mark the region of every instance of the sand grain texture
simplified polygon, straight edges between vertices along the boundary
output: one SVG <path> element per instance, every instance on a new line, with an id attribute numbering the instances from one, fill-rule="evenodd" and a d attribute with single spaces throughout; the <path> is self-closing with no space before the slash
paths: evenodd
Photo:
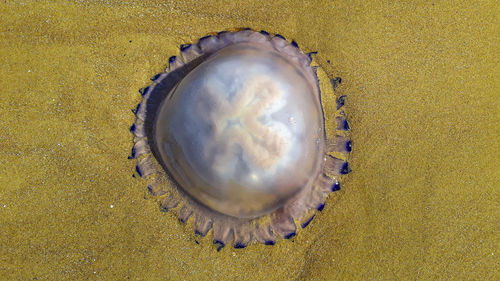
<path id="1" fill-rule="evenodd" d="M 1 1 L 0 9 L 0 143 L 0 280 L 433 280 L 499 280 L 498 216 L 500 147 L 498 1 L 406 1 L 390 4 L 386 1 L 245 1 Z M 209 240 L 196 237 L 170 213 L 162 214 L 154 200 L 144 200 L 146 181 L 132 177 L 135 162 L 126 160 L 133 142 L 128 128 L 134 120 L 131 110 L 141 100 L 137 90 L 149 84 L 149 78 L 165 69 L 169 56 L 178 54 L 178 46 L 213 32 L 238 27 L 262 29 L 296 40 L 304 51 L 318 51 L 317 60 L 330 76 L 344 78 L 339 91 L 348 96 L 346 111 L 352 130 L 354 149 L 351 155 L 352 172 L 341 190 L 330 197 L 323 212 L 319 213 L 308 228 L 291 241 L 281 241 L 274 247 L 256 245 L 239 250 L 228 247 L 217 253 Z M 326 99 L 325 106 L 334 107 L 332 99 Z"/>

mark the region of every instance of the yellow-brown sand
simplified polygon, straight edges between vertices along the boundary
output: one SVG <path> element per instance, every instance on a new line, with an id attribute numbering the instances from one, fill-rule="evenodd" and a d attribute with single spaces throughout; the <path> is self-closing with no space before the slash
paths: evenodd
<path id="1" fill-rule="evenodd" d="M 7 1 L 0 2 L 0 280 L 499 280 L 499 190 L 500 168 L 499 3 L 495 1 L 297 1 Z M 252 245 L 241 251 L 228 247 L 216 252 L 209 238 L 198 238 L 171 213 L 161 213 L 155 201 L 144 199 L 146 181 L 132 177 L 135 162 L 127 159 L 133 141 L 128 129 L 134 120 L 131 110 L 141 100 L 137 90 L 149 84 L 149 78 L 165 69 L 169 55 L 177 55 L 179 44 L 192 42 L 207 34 L 240 27 L 266 30 L 296 40 L 304 51 L 318 51 L 317 61 L 331 77 L 341 76 L 343 80 L 338 92 L 349 96 L 346 111 L 352 130 L 354 145 L 351 161 L 353 171 L 347 178 L 340 192 L 332 194 L 322 212 L 292 240 L 279 241 L 276 246 Z"/>

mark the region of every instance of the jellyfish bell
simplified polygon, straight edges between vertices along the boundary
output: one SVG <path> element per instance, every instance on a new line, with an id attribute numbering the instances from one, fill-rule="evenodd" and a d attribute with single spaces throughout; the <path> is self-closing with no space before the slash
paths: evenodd
<path id="1" fill-rule="evenodd" d="M 288 238 L 295 235 L 297 222 L 303 226 L 309 224 L 315 210 L 322 207 L 328 193 L 337 189 L 340 176 L 349 171 L 346 160 L 350 147 L 350 141 L 345 131 L 339 124 L 345 122 L 340 108 L 327 119 L 334 120 L 334 136 L 328 137 L 325 131 L 325 118 L 321 100 L 322 87 L 318 79 L 318 68 L 311 66 L 312 58 L 303 53 L 294 42 L 288 43 L 282 36 L 248 30 L 242 30 L 201 38 L 197 44 L 181 46 L 181 58 L 171 58 L 167 71 L 154 77 L 153 84 L 143 91 L 143 100 L 136 110 L 137 119 L 133 126 L 134 142 L 133 156 L 138 159 L 137 172 L 150 180 L 149 192 L 159 197 L 162 210 L 174 209 L 183 223 L 193 216 L 195 232 L 203 236 L 212 228 L 214 241 L 221 246 L 231 242 L 239 249 L 254 241 L 273 245 L 278 237 Z"/>
<path id="2" fill-rule="evenodd" d="M 315 174 L 320 169 L 319 160 L 324 150 L 321 110 L 315 83 L 284 57 L 269 47 L 243 43 L 239 43 L 223 48 L 205 61 L 188 74 L 160 107 L 156 120 L 154 136 L 161 158 L 176 181 L 193 197 L 210 208 L 227 215 L 243 218 L 253 218 L 270 212 L 282 205 L 308 183 L 311 174 Z"/>

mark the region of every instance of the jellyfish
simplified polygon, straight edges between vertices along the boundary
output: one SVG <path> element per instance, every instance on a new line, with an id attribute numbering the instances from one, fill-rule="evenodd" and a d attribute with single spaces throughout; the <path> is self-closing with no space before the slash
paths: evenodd
<path id="1" fill-rule="evenodd" d="M 131 128 L 134 138 L 131 158 L 137 159 L 136 173 L 148 180 L 147 191 L 158 200 L 161 211 L 174 211 L 183 224 L 191 220 L 196 235 L 207 236 L 211 230 L 213 242 L 220 249 L 230 243 L 236 248 L 243 248 L 252 242 L 274 245 L 279 238 L 290 238 L 296 235 L 297 229 L 307 227 L 317 212 L 322 210 L 329 193 L 340 189 L 340 181 L 350 170 L 347 160 L 352 144 L 348 134 L 349 129 L 343 110 L 344 96 L 336 96 L 331 86 L 338 83 L 340 79 L 324 82 L 329 78 L 314 61 L 314 54 L 302 52 L 295 41 L 289 42 L 282 35 L 245 30 L 222 32 L 199 39 L 197 43 L 180 45 L 180 56 L 171 56 L 166 71 L 153 77 L 151 85 L 141 90 L 142 100 L 134 111 L 136 119 Z M 338 104 L 335 112 L 324 112 L 321 97 L 327 95 Z M 326 127 L 331 128 L 328 134 Z"/>

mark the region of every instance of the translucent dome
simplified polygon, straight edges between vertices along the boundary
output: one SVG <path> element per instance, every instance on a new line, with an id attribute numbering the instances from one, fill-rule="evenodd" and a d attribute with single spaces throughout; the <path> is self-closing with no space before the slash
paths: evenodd
<path id="1" fill-rule="evenodd" d="M 308 184 L 312 174 L 316 174 L 320 168 L 324 147 L 322 109 L 312 81 L 308 80 L 307 75 L 290 60 L 271 48 L 252 43 L 240 43 L 223 48 L 211 56 L 187 75 L 160 107 L 155 124 L 154 138 L 164 165 L 184 190 L 197 200 L 214 210 L 227 215 L 243 218 L 253 218 L 272 211 L 280 207 Z"/>

